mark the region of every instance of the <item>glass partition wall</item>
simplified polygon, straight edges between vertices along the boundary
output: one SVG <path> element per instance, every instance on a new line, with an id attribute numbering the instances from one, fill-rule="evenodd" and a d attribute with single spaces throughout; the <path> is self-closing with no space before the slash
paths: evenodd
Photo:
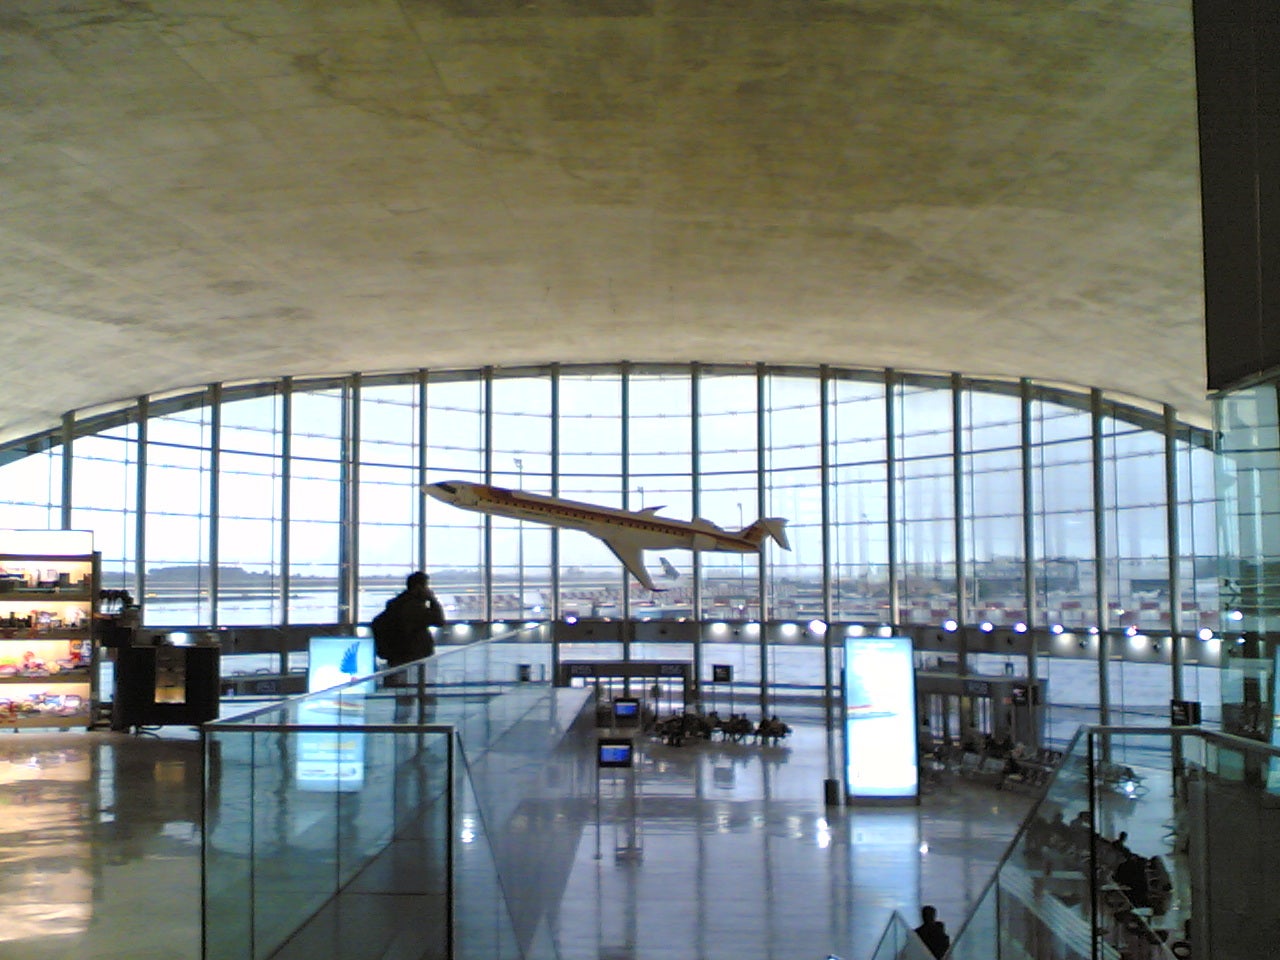
<path id="1" fill-rule="evenodd" d="M 591 728 L 577 721 L 585 699 L 520 680 L 521 664 L 544 676 L 548 670 L 536 627 L 283 701 L 205 725 L 203 743 L 206 757 L 202 845 L 203 959 L 220 960 L 329 956 L 358 957 L 554 958 L 546 903 L 538 894 L 539 870 L 526 864 L 528 838 L 514 813 L 518 805 L 542 797 L 545 784 L 554 784 L 565 807 L 581 811 L 591 795 L 584 750 Z M 512 730 L 536 717 L 547 731 L 541 744 L 522 743 L 522 763 L 511 764 L 500 745 Z"/>
<path id="2" fill-rule="evenodd" d="M 1118 960 L 1122 958 L 1255 957 L 1274 952 L 1274 935 L 1255 919 L 1272 916 L 1277 895 L 1274 863 L 1280 748 L 1192 728 L 1126 727 L 1082 727 L 1067 748 L 1043 794 L 998 865 L 995 875 L 954 937 L 948 957 L 969 960 L 1052 956 L 1066 960 Z"/>
<path id="3" fill-rule="evenodd" d="M 343 628 L 367 622 L 413 569 L 427 568 L 452 620 L 475 628 L 443 637 L 445 644 L 490 635 L 491 626 L 542 620 L 598 630 L 548 631 L 552 645 L 572 645 L 573 657 L 691 659 L 705 684 L 715 664 L 729 665 L 744 699 L 790 693 L 821 696 L 838 672 L 831 657 L 844 627 L 909 629 L 932 664 L 960 672 L 1002 671 L 1041 678 L 1060 725 L 1167 716 L 1168 699 L 1203 700 L 1207 720 L 1216 722 L 1220 623 L 1211 433 L 1177 420 L 1176 411 L 1126 403 L 1095 390 L 884 370 L 626 363 L 368 374 L 220 384 L 67 415 L 55 429 L 0 447 L 0 526 L 91 529 L 103 549 L 104 586 L 131 591 L 148 627 L 217 630 Z M 769 542 L 760 554 L 650 550 L 643 559 L 658 591 L 645 589 L 602 541 L 584 533 L 457 509 L 423 495 L 421 485 L 453 478 L 677 519 L 701 517 L 735 533 L 763 516 L 785 518 L 790 550 Z"/>

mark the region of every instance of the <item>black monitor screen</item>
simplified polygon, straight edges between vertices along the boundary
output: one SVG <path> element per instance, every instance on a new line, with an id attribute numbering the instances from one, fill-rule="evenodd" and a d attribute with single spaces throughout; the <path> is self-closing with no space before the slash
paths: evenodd
<path id="1" fill-rule="evenodd" d="M 638 718 L 639 714 L 639 701 L 635 698 L 616 698 L 613 703 L 613 715 L 616 720 L 634 720 Z"/>
<path id="2" fill-rule="evenodd" d="M 618 738 L 601 738 L 598 742 L 598 767 L 631 767 L 633 763 L 633 744 L 631 740 Z"/>

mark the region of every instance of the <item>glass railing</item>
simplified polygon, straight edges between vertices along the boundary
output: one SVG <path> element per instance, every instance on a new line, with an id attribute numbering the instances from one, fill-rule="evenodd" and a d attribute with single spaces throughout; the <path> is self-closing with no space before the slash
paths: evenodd
<path id="1" fill-rule="evenodd" d="M 340 957 L 553 958 L 556 952 L 544 929 L 518 937 L 484 811 L 502 806 L 484 797 L 506 786 L 492 771 L 477 781 L 473 756 L 519 722 L 547 686 L 525 683 L 518 665 L 532 662 L 528 645 L 504 638 L 446 650 L 431 658 L 205 726 L 206 774 L 203 864 L 203 957 L 207 960 L 250 960 Z"/>
<path id="2" fill-rule="evenodd" d="M 934 956 L 925 945 L 908 921 L 895 910 L 872 955 L 870 960 L 934 960 Z"/>
<path id="3" fill-rule="evenodd" d="M 1057 960 L 1194 957 L 1232 960 L 1271 955 L 1280 899 L 1280 876 L 1273 867 L 1280 847 L 1280 765 L 1280 750 L 1255 742 L 1192 728 L 1081 727 L 1044 794 L 1025 822 L 952 945 L 948 957 L 958 960 L 1053 957 Z"/>
<path id="4" fill-rule="evenodd" d="M 494 622 L 486 625 L 457 624 L 438 629 L 436 633 L 436 655 L 426 661 L 434 682 L 460 688 L 483 683 L 498 686 L 521 682 L 551 682 L 553 678 L 551 632 L 551 624 L 547 622 L 511 623 Z M 485 638 L 476 637 L 477 629 L 485 632 Z"/>

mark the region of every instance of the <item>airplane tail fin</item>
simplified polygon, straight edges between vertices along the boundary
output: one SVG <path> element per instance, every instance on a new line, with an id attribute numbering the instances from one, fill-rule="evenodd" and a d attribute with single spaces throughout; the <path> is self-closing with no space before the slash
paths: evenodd
<path id="1" fill-rule="evenodd" d="M 767 535 L 774 540 L 784 549 L 790 550 L 789 541 L 785 533 L 786 519 L 782 518 L 763 518 L 756 521 L 740 533 L 742 536 L 758 547 Z"/>

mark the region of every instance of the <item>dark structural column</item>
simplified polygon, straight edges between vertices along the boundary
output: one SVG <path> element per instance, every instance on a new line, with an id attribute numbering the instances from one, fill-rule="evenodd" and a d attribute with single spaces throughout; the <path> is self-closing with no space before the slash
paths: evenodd
<path id="1" fill-rule="evenodd" d="M 1280 365 L 1280 4 L 1273 0 L 1193 0 L 1203 215 L 1206 335 L 1209 389 L 1223 390 Z"/>

